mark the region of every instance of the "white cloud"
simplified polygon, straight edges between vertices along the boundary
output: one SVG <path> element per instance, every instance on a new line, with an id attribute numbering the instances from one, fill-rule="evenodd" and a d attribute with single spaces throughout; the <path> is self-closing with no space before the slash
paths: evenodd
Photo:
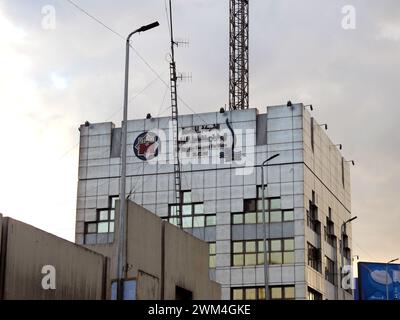
<path id="1" fill-rule="evenodd" d="M 55 73 L 51 73 L 50 78 L 54 88 L 61 90 L 68 88 L 69 84 L 69 82 L 67 78 L 62 76 Z"/>

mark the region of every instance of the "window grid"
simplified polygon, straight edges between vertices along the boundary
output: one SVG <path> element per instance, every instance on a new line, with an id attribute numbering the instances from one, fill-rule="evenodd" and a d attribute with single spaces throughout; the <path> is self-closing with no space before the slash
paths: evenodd
<path id="1" fill-rule="evenodd" d="M 258 186 L 257 191 L 257 199 L 245 199 L 243 207 L 244 207 L 244 212 L 236 213 L 232 213 L 232 224 L 256 224 L 263 223 L 263 214 L 262 187 Z M 281 209 L 281 197 L 264 197 L 265 209 L 265 223 L 283 222 L 292 221 L 294 220 L 294 209 Z"/>
<path id="2" fill-rule="evenodd" d="M 115 217 L 115 203 L 119 196 L 110 196 L 109 199 L 109 208 L 97 209 L 96 216 L 96 220 L 89 222 L 85 222 L 85 234 L 103 234 L 114 233 Z"/>
<path id="3" fill-rule="evenodd" d="M 231 288 L 231 296 L 232 300 L 265 300 L 265 287 L 242 287 L 238 288 Z M 271 300 L 291 300 L 295 299 L 295 286 L 274 286 L 269 288 Z"/>
<path id="4" fill-rule="evenodd" d="M 232 241 L 232 245 L 231 266 L 243 266 L 260 265 L 264 264 L 264 253 L 263 240 L 245 240 L 241 241 Z M 267 252 L 269 264 L 294 264 L 294 238 L 286 238 L 284 239 L 273 239 L 267 240 Z"/>
<path id="5" fill-rule="evenodd" d="M 204 214 L 204 204 L 200 202 L 191 202 L 191 191 L 183 191 L 182 194 L 183 203 L 182 206 L 182 227 L 187 229 L 188 228 L 193 228 L 209 226 L 216 226 L 216 214 Z M 173 224 L 179 227 L 180 223 L 179 222 L 180 218 L 178 215 L 178 204 L 170 204 L 168 211 L 168 218 L 163 218 Z"/>
<path id="6" fill-rule="evenodd" d="M 216 266 L 216 242 L 210 242 L 209 245 L 209 268 L 215 268 Z"/>

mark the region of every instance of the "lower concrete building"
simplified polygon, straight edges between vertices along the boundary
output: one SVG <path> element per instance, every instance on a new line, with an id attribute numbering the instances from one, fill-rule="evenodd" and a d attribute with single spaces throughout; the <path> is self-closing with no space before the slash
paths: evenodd
<path id="1" fill-rule="evenodd" d="M 177 227 L 161 219 L 149 211 L 133 202 L 128 200 L 127 204 L 126 239 L 126 257 L 127 267 L 126 276 L 128 288 L 136 288 L 136 299 L 159 299 L 163 300 L 186 299 L 204 299 L 217 300 L 221 298 L 221 290 L 220 285 L 209 279 L 209 247 L 207 243 L 181 230 Z M 110 280 L 109 285 L 116 284 L 117 272 L 117 246 L 119 234 L 119 229 L 115 228 L 115 241 L 110 243 L 86 245 L 86 247 L 110 258 Z M 119 220 L 118 215 L 115 215 L 115 225 L 118 226 Z M 108 288 L 108 292 L 115 292 L 115 286 Z M 118 213 L 118 200 L 114 206 Z M 133 293 L 128 291 L 126 294 L 131 297 Z M 114 221 L 106 223 L 114 224 Z"/>
<path id="2" fill-rule="evenodd" d="M 27 299 L 42 300 L 83 299 L 97 300 L 107 298 L 106 283 L 108 276 L 108 259 L 102 255 L 38 229 L 22 222 L 0 215 L 0 299 L 7 300 L 23 300 Z"/>
<path id="3" fill-rule="evenodd" d="M 31 299 L 35 300 L 66 299 L 87 300 L 112 299 L 117 267 L 116 248 L 114 244 L 105 245 L 81 246 L 55 236 L 19 221 L 0 215 L 0 299 L 9 300 Z M 127 243 L 127 271 L 125 299 L 221 299 L 221 289 L 219 285 L 209 279 L 208 268 L 208 244 L 182 231 L 132 202 L 128 202 L 127 225 L 128 234 Z M 117 240 L 119 235 L 117 228 L 115 235 Z"/>

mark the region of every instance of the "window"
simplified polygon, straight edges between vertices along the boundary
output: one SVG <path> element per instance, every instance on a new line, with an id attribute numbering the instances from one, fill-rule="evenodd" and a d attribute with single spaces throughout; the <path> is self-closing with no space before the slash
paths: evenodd
<path id="1" fill-rule="evenodd" d="M 209 268 L 215 268 L 216 266 L 216 243 L 214 242 L 210 242 L 209 245 Z"/>
<path id="2" fill-rule="evenodd" d="M 245 199 L 243 205 L 244 213 L 232 213 L 232 224 L 259 224 L 263 223 L 263 209 L 262 192 L 262 188 L 258 186 L 258 194 L 257 199 Z M 292 209 L 286 210 L 281 210 L 281 200 L 278 196 L 277 198 L 264 198 L 265 212 L 265 223 L 281 222 L 294 221 L 294 212 Z"/>
<path id="3" fill-rule="evenodd" d="M 327 257 L 325 257 L 325 279 L 331 283 L 335 285 L 336 285 L 336 270 L 334 261 L 333 261 Z"/>
<path id="4" fill-rule="evenodd" d="M 322 294 L 315 290 L 309 287 L 308 290 L 308 300 L 322 300 Z"/>
<path id="5" fill-rule="evenodd" d="M 265 300 L 265 287 L 243 287 L 239 288 L 231 288 L 231 296 L 232 300 Z M 271 299 L 276 300 L 291 300 L 295 298 L 295 286 L 275 286 L 273 287 L 269 287 Z"/>
<path id="6" fill-rule="evenodd" d="M 342 236 L 343 246 L 343 256 L 348 260 L 350 260 L 351 256 L 351 251 L 349 243 L 349 239 L 348 235 L 344 233 Z"/>
<path id="7" fill-rule="evenodd" d="M 320 223 L 318 220 L 318 208 L 315 203 L 315 197 L 316 199 L 315 193 L 316 192 L 312 191 L 312 201 L 309 201 L 309 208 L 307 211 L 307 225 L 308 227 L 319 235 L 321 234 L 321 228 Z"/>
<path id="8" fill-rule="evenodd" d="M 314 246 L 309 243 L 307 243 L 308 259 L 308 265 L 314 269 L 319 272 L 321 272 L 321 250 L 314 247 Z"/>
<path id="9" fill-rule="evenodd" d="M 94 244 L 98 242 L 94 240 L 87 241 L 90 239 L 86 236 L 93 235 L 98 235 L 105 234 L 105 235 L 114 233 L 115 217 L 115 206 L 118 196 L 110 196 L 109 199 L 109 207 L 107 208 L 97 209 L 96 214 L 96 221 L 85 222 L 85 240 L 85 244 Z"/>
<path id="10" fill-rule="evenodd" d="M 183 203 L 182 206 L 182 224 L 183 228 L 201 228 L 207 226 L 216 226 L 216 214 L 204 214 L 204 207 L 203 203 L 192 203 L 191 191 L 183 191 L 182 194 Z M 180 217 L 178 215 L 179 209 L 178 211 L 179 206 L 176 204 L 172 204 L 174 205 L 169 205 L 169 209 L 168 218 L 163 218 L 176 226 L 179 226 Z"/>
<path id="11" fill-rule="evenodd" d="M 337 238 L 335 235 L 334 228 L 334 224 L 332 220 L 331 219 L 331 208 L 329 208 L 329 215 L 326 219 L 325 236 L 325 241 L 333 247 L 336 248 L 337 246 Z"/>
<path id="12" fill-rule="evenodd" d="M 263 240 L 247 240 L 243 241 L 232 241 L 232 266 L 242 266 L 259 265 L 264 264 L 264 253 Z M 294 264 L 294 238 L 289 238 L 287 239 L 270 239 L 267 243 L 267 253 L 270 264 Z"/>
<path id="13" fill-rule="evenodd" d="M 272 300 L 290 300 L 295 299 L 295 287 L 293 286 L 273 286 L 275 287 L 270 287 L 270 296 Z"/>
<path id="14" fill-rule="evenodd" d="M 244 287 L 240 288 L 232 288 L 231 291 L 231 296 L 232 300 L 265 300 L 265 288 L 263 287 Z"/>

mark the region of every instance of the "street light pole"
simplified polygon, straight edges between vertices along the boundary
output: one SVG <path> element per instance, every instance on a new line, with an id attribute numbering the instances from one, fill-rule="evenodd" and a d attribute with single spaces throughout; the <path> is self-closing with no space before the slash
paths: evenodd
<path id="1" fill-rule="evenodd" d="M 117 252 L 118 251 L 117 269 L 118 275 L 118 279 L 117 300 L 123 300 L 123 279 L 125 278 L 126 268 L 126 227 L 125 223 L 126 215 L 126 201 L 125 197 L 126 193 L 126 164 L 127 142 L 127 128 L 128 106 L 128 97 L 129 75 L 129 59 L 130 39 L 134 34 L 147 31 L 160 25 L 157 21 L 148 25 L 143 26 L 129 34 L 126 40 L 125 74 L 124 91 L 124 98 L 123 119 L 122 126 L 121 149 L 121 170 L 119 204 L 119 225 L 118 234 L 119 232 Z"/>
<path id="2" fill-rule="evenodd" d="M 345 300 L 345 296 L 342 282 L 343 278 L 344 257 L 344 237 L 346 225 L 356 219 L 357 219 L 357 216 L 355 216 L 342 223 L 341 228 L 341 246 L 340 250 L 341 254 L 341 273 L 340 271 L 341 277 L 340 276 L 341 283 L 339 284 L 342 289 L 342 300 Z"/>
<path id="3" fill-rule="evenodd" d="M 386 286 L 386 300 L 389 300 L 389 292 L 388 279 L 389 281 L 388 276 L 388 268 L 389 264 L 399 260 L 399 258 L 398 258 L 390 260 L 386 264 L 386 282 L 385 280 Z"/>
<path id="4" fill-rule="evenodd" d="M 279 156 L 281 154 L 276 154 L 266 159 L 262 164 L 261 169 L 261 173 L 262 177 L 261 181 L 262 187 L 261 185 L 262 191 L 262 204 L 263 226 L 263 244 L 264 266 L 264 281 L 265 295 L 265 299 L 268 300 L 270 299 L 270 295 L 268 285 L 269 280 L 268 277 L 268 269 L 269 263 L 268 265 L 267 244 L 267 239 L 269 236 L 269 234 L 267 238 L 266 228 L 265 206 L 265 190 L 264 171 L 264 167 L 267 163 L 268 162 L 275 158 Z"/>

